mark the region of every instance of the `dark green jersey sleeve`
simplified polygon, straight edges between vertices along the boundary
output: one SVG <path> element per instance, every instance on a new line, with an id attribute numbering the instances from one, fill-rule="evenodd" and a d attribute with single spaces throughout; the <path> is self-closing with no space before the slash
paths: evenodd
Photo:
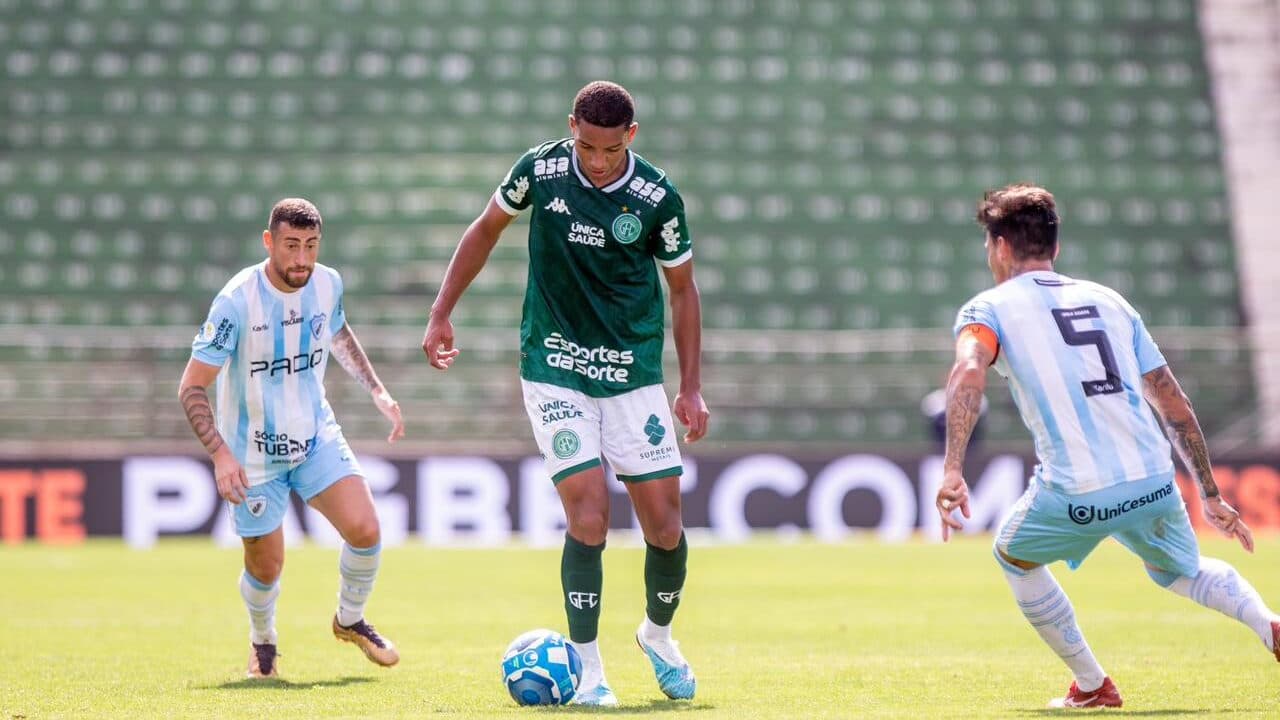
<path id="1" fill-rule="evenodd" d="M 660 264 L 665 267 L 677 267 L 692 258 L 692 240 L 686 220 L 683 200 L 672 184 L 666 183 L 667 191 L 656 211 L 657 219 L 650 233 L 649 242 L 655 256 Z"/>
<path id="2" fill-rule="evenodd" d="M 517 160 L 495 192 L 494 199 L 501 208 L 510 215 L 517 215 L 530 206 L 532 199 L 532 183 L 534 176 L 534 167 L 539 148 L 532 148 Z"/>

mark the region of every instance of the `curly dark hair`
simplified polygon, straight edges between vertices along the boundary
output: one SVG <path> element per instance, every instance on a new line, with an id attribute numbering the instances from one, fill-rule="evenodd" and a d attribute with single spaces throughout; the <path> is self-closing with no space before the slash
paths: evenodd
<path id="1" fill-rule="evenodd" d="M 1035 259 L 1053 259 L 1057 249 L 1060 221 L 1056 208 L 1054 195 L 1042 187 L 1026 183 L 1015 183 L 996 190 L 988 190 L 978 205 L 976 220 L 993 237 L 1003 237 L 1011 246 L 1015 258 L 1020 260 Z"/>
<path id="2" fill-rule="evenodd" d="M 274 232 L 281 223 L 286 223 L 296 228 L 312 228 L 321 229 L 322 221 L 320 213 L 314 204 L 304 198 L 287 198 L 279 201 L 273 206 L 269 218 L 269 230 Z"/>
<path id="3" fill-rule="evenodd" d="M 635 112 L 633 99 L 626 89 L 615 83 L 607 81 L 593 81 L 582 88 L 575 97 L 573 105 L 573 117 L 577 121 L 605 128 L 630 127 L 634 119 Z"/>

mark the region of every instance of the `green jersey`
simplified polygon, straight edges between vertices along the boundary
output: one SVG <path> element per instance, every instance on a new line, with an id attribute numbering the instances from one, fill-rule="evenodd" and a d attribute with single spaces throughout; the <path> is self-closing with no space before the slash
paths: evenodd
<path id="1" fill-rule="evenodd" d="M 518 160 L 493 196 L 499 207 L 513 215 L 532 207 L 529 235 L 529 268 L 521 328 L 521 376 L 527 380 L 571 388 L 593 397 L 607 397 L 661 382 L 664 323 L 663 295 L 654 261 L 672 268 L 692 259 L 692 250 L 682 200 L 664 172 L 628 150 L 622 177 L 603 188 L 594 187 L 580 168 L 571 138 L 535 146 Z"/>

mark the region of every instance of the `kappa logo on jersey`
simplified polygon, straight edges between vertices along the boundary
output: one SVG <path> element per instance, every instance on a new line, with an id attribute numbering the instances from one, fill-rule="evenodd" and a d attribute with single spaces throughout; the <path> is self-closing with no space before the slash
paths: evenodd
<path id="1" fill-rule="evenodd" d="M 588 608 L 594 608 L 598 603 L 598 594 L 586 592 L 572 591 L 567 596 L 570 603 L 573 607 L 580 610 Z"/>
<path id="2" fill-rule="evenodd" d="M 672 592 L 661 592 L 655 593 L 660 601 L 669 604 L 675 603 L 673 602 L 681 596 L 681 591 L 679 590 Z"/>
<path id="3" fill-rule="evenodd" d="M 643 178 L 638 176 L 631 181 L 627 188 L 628 192 L 654 206 L 658 205 L 665 196 L 667 191 L 655 183 L 647 181 Z"/>
<path id="4" fill-rule="evenodd" d="M 527 177 L 522 176 L 516 180 L 514 187 L 507 190 L 505 194 L 514 203 L 522 203 L 529 188 L 529 181 Z"/>
<path id="5" fill-rule="evenodd" d="M 681 238 L 681 234 L 677 231 L 679 224 L 679 217 L 673 217 L 662 225 L 660 236 L 664 243 L 664 250 L 669 253 L 675 253 L 678 249 Z"/>
<path id="6" fill-rule="evenodd" d="M 267 498 L 263 497 L 249 497 L 246 501 L 246 508 L 250 515 L 255 518 L 262 517 L 268 504 Z"/>
<path id="7" fill-rule="evenodd" d="M 554 197 L 543 209 L 553 212 L 568 215 L 572 214 L 566 203 L 561 197 Z"/>
<path id="8" fill-rule="evenodd" d="M 535 180 L 539 181 L 567 175 L 569 168 L 569 158 L 566 156 L 557 158 L 545 158 L 535 160 L 534 169 Z"/>

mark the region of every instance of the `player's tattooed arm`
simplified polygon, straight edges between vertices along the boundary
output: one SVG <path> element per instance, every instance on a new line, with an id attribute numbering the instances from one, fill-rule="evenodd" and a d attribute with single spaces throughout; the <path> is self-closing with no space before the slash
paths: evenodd
<path id="1" fill-rule="evenodd" d="M 179 399 L 192 430 L 211 457 L 227 449 L 224 440 L 217 428 L 207 389 L 215 380 L 221 368 L 192 358 L 185 369 L 179 385 Z"/>
<path id="2" fill-rule="evenodd" d="M 982 412 L 982 404 L 986 383 L 986 371 L 995 358 L 994 352 L 973 334 L 965 332 L 958 338 L 956 348 L 956 360 L 948 379 L 946 414 L 946 444 L 943 470 L 961 471 L 970 439 Z"/>
<path id="3" fill-rule="evenodd" d="M 379 392 L 384 389 L 371 363 L 361 345 L 348 324 L 341 329 L 332 339 L 331 352 L 348 374 L 353 378 L 367 391 L 371 393 Z"/>
<path id="4" fill-rule="evenodd" d="M 180 400 L 193 431 L 206 450 L 211 456 L 224 445 L 223 439 L 217 429 L 211 404 L 205 387 L 195 386 L 186 386 L 180 390 Z"/>
<path id="5" fill-rule="evenodd" d="M 1219 496 L 1219 490 L 1215 483 L 1206 442 L 1201 428 L 1190 402 L 1167 365 L 1144 374 L 1144 395 L 1160 417 L 1167 435 L 1189 472 L 1199 485 L 1202 496 L 1208 498 Z"/>

